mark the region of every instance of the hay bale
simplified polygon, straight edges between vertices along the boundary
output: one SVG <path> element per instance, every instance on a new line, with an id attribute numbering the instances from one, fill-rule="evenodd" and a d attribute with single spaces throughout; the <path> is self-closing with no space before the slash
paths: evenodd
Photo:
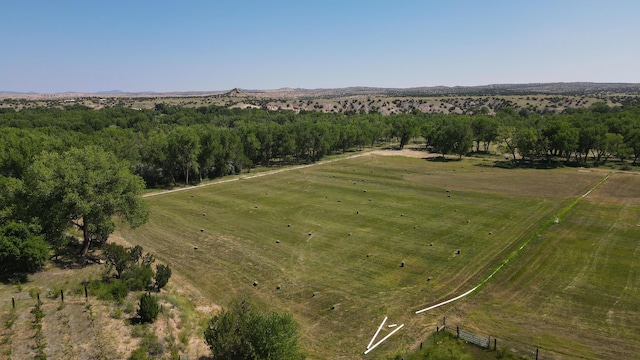
<path id="1" fill-rule="evenodd" d="M 280 290 L 281 289 L 281 285 L 277 285 L 276 288 L 276 290 Z"/>
<path id="2" fill-rule="evenodd" d="M 331 310 L 335 310 L 336 306 L 334 304 L 331 308 Z"/>
<path id="3" fill-rule="evenodd" d="M 359 214 L 359 211 L 357 209 L 356 214 Z"/>
<path id="4" fill-rule="evenodd" d="M 459 249 L 457 249 L 456 252 L 457 255 L 460 255 L 461 254 L 461 250 Z"/>
<path id="5" fill-rule="evenodd" d="M 369 197 L 368 201 L 372 201 L 374 199 L 370 198 Z"/>
<path id="6" fill-rule="evenodd" d="M 311 236 L 312 234 L 313 233 L 309 232 L 308 235 Z"/>
<path id="7" fill-rule="evenodd" d="M 352 233 L 348 233 L 348 236 L 352 236 Z"/>
<path id="8" fill-rule="evenodd" d="M 431 281 L 431 277 L 429 277 L 428 276 L 427 281 Z"/>
<path id="9" fill-rule="evenodd" d="M 433 243 L 430 243 L 429 246 L 433 246 Z"/>
<path id="10" fill-rule="evenodd" d="M 201 232 L 204 232 L 204 229 L 200 229 Z"/>
<path id="11" fill-rule="evenodd" d="M 258 282 L 256 281 L 254 281 L 253 284 L 254 287 L 258 286 Z"/>
<path id="12" fill-rule="evenodd" d="M 400 214 L 400 217 L 404 217 L 404 214 Z"/>
<path id="13" fill-rule="evenodd" d="M 488 235 L 492 235 L 492 232 L 489 232 Z"/>
<path id="14" fill-rule="evenodd" d="M 368 192 L 366 191 L 368 190 L 363 190 L 364 193 Z"/>
<path id="15" fill-rule="evenodd" d="M 287 227 L 291 227 L 291 224 L 287 224 Z"/>
<path id="16" fill-rule="evenodd" d="M 370 254 L 366 254 L 366 257 L 369 258 L 370 256 Z"/>
<path id="17" fill-rule="evenodd" d="M 206 216 L 206 213 L 202 213 L 202 216 Z"/>
<path id="18" fill-rule="evenodd" d="M 316 297 L 319 293 L 318 292 L 314 292 L 312 295 L 312 297 Z"/>
<path id="19" fill-rule="evenodd" d="M 451 195 L 450 194 L 447 195 L 450 199 Z"/>
<path id="20" fill-rule="evenodd" d="M 196 246 L 194 246 L 194 250 L 198 250 L 198 247 Z"/>
<path id="21" fill-rule="evenodd" d="M 470 222 L 469 218 L 466 222 L 467 222 L 468 225 Z"/>
<path id="22" fill-rule="evenodd" d="M 403 262 L 405 261 L 401 262 L 400 266 L 401 268 L 405 267 L 405 262 Z"/>
<path id="23" fill-rule="evenodd" d="M 279 244 L 280 242 L 280 240 L 276 240 L 276 243 Z"/>
<path id="24" fill-rule="evenodd" d="M 341 201 L 342 200 L 338 199 L 337 202 L 340 203 Z"/>
<path id="25" fill-rule="evenodd" d="M 417 226 L 415 225 L 414 224 L 413 229 L 417 229 Z"/>

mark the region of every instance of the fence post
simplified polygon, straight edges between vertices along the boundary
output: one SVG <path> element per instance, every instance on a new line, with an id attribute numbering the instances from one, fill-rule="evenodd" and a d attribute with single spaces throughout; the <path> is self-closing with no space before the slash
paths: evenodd
<path id="1" fill-rule="evenodd" d="M 439 328 L 440 327 L 436 326 L 436 332 L 439 332 Z"/>
<path id="2" fill-rule="evenodd" d="M 15 299 L 16 298 L 12 297 L 12 308 L 15 309 Z"/>
<path id="3" fill-rule="evenodd" d="M 84 287 L 85 293 L 85 298 L 88 298 L 88 292 L 86 284 Z"/>
<path id="4" fill-rule="evenodd" d="M 37 300 L 38 308 L 40 305 L 40 297 L 38 292 L 37 294 Z"/>
<path id="5" fill-rule="evenodd" d="M 443 326 L 446 326 L 446 317 L 443 317 Z"/>
<path id="6" fill-rule="evenodd" d="M 497 340 L 498 339 L 494 338 L 494 351 L 498 350 L 497 349 Z"/>
<path id="7" fill-rule="evenodd" d="M 422 350 L 423 344 L 421 341 L 420 346 L 420 350 Z"/>
<path id="8" fill-rule="evenodd" d="M 460 333 L 459 328 L 457 325 L 456 328 L 457 338 L 461 337 L 460 336 Z"/>
<path id="9" fill-rule="evenodd" d="M 539 350 L 540 349 L 536 348 L 536 358 L 534 359 L 538 360 Z"/>
<path id="10" fill-rule="evenodd" d="M 487 349 L 490 349 L 491 338 L 490 334 L 488 338 Z"/>
<path id="11" fill-rule="evenodd" d="M 61 297 L 61 301 L 64 302 L 64 294 L 62 288 L 60 291 Z"/>

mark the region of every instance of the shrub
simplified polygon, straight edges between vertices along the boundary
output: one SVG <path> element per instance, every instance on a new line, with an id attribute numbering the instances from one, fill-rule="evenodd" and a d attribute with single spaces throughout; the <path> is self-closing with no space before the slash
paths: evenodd
<path id="1" fill-rule="evenodd" d="M 172 272 L 169 266 L 167 265 L 158 264 L 156 267 L 156 272 L 155 277 L 156 287 L 158 291 L 165 286 L 168 282 L 168 281 L 172 274 Z"/>
<path id="2" fill-rule="evenodd" d="M 159 311 L 159 305 L 156 298 L 148 294 L 143 294 L 140 299 L 138 314 L 142 322 L 146 322 L 151 323 L 155 321 L 158 315 Z"/>
<path id="3" fill-rule="evenodd" d="M 150 265 L 133 265 L 123 274 L 122 279 L 127 285 L 128 288 L 133 291 L 139 291 L 146 290 L 151 283 L 153 276 L 153 271 Z"/>
<path id="4" fill-rule="evenodd" d="M 275 359 L 292 360 L 304 358 L 298 343 L 298 327 L 290 314 L 272 313 L 265 314 L 254 310 L 247 300 L 232 304 L 231 309 L 225 309 L 211 319 L 205 331 L 205 340 L 212 351 L 214 359 Z"/>

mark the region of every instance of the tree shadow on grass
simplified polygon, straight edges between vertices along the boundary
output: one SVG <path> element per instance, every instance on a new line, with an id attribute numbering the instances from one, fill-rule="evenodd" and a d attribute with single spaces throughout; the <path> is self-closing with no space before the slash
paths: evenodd
<path id="1" fill-rule="evenodd" d="M 426 161 L 433 162 L 447 163 L 450 162 L 460 162 L 462 159 L 455 157 L 457 158 L 448 158 L 443 156 L 439 156 L 437 157 L 430 157 L 425 159 Z"/>

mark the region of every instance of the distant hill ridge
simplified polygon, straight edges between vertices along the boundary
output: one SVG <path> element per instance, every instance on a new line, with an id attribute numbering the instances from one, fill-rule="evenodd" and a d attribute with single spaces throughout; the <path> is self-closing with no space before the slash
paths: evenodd
<path id="1" fill-rule="evenodd" d="M 235 88 L 229 91 L 197 91 L 175 92 L 129 92 L 117 90 L 95 92 L 91 93 L 69 92 L 50 94 L 30 92 L 0 91 L 0 94 L 11 95 L 35 95 L 80 96 L 84 95 L 89 96 L 103 95 L 120 96 L 202 96 L 211 95 L 236 97 L 253 96 L 267 97 L 272 96 L 292 97 L 325 96 L 330 97 L 350 95 L 418 96 L 443 95 L 507 95 L 530 94 L 584 94 L 613 93 L 640 94 L 640 83 L 605 83 L 583 82 L 557 82 L 553 83 L 497 84 L 474 86 L 443 86 L 400 88 L 363 87 L 359 86 L 342 88 L 321 88 L 315 89 L 287 88 L 259 90 Z"/>

